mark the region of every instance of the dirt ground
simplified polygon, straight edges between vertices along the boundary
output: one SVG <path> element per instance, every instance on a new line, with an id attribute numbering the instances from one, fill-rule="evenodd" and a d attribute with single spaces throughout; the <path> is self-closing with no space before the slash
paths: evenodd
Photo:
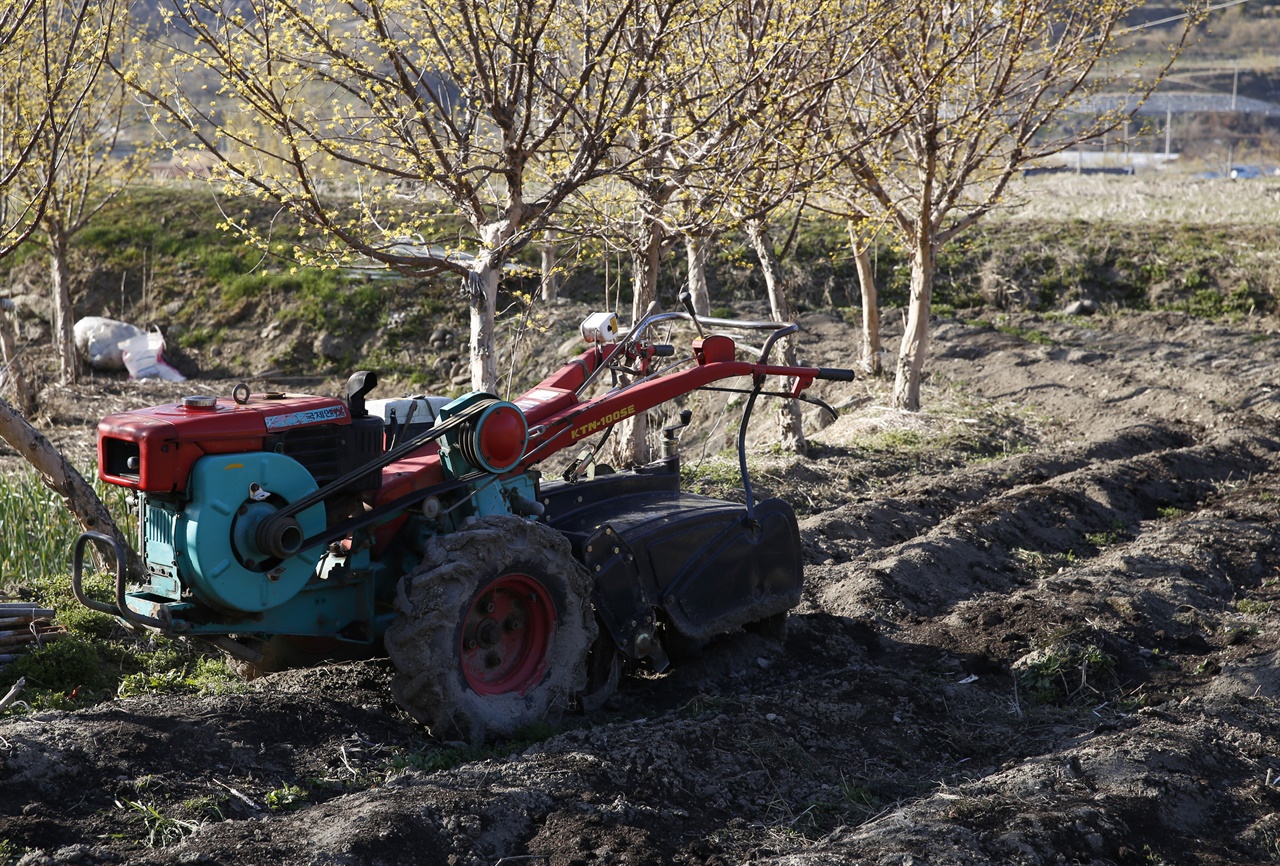
<path id="1" fill-rule="evenodd" d="M 762 458 L 758 485 L 800 508 L 807 588 L 783 643 L 750 633 L 728 636 L 662 676 L 636 671 L 598 713 L 574 717 L 536 742 L 501 743 L 484 751 L 432 741 L 390 698 L 386 662 L 350 663 L 268 676 L 237 694 L 125 698 L 73 713 L 46 712 L 0 721 L 0 839 L 25 863 L 587 864 L 1253 864 L 1280 860 L 1280 677 L 1276 669 L 1280 567 L 1280 385 L 1274 322 L 1218 324 L 1166 312 L 1072 318 L 974 312 L 936 321 L 924 414 L 907 416 L 883 407 L 883 383 L 824 384 L 826 400 L 847 406 L 840 420 L 814 433 L 812 459 Z M 848 366 L 855 333 L 839 319 L 810 315 L 804 354 L 813 363 Z M 101 406 L 75 402 L 87 421 Z"/>

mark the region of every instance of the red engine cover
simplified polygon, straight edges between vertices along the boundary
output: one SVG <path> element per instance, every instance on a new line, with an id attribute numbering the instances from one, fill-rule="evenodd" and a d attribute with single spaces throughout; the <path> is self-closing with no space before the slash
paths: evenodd
<path id="1" fill-rule="evenodd" d="M 322 424 L 351 424 L 347 403 L 337 398 L 286 394 L 282 395 L 252 395 L 244 405 L 227 398 L 217 399 L 213 406 L 169 404 L 108 416 L 98 423 L 98 475 L 103 481 L 151 493 L 177 492 L 185 489 L 190 468 L 203 455 L 246 452 L 263 449 L 265 436 Z"/>

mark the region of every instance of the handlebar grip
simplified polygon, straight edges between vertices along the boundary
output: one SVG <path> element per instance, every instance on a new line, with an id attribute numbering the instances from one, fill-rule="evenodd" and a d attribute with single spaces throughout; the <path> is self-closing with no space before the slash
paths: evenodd
<path id="1" fill-rule="evenodd" d="M 671 344 L 654 344 L 653 347 L 655 357 L 671 357 L 675 355 L 675 346 Z"/>
<path id="2" fill-rule="evenodd" d="M 854 381 L 856 378 L 856 371 L 849 369 L 819 367 L 817 370 L 816 378 L 836 381 Z"/>

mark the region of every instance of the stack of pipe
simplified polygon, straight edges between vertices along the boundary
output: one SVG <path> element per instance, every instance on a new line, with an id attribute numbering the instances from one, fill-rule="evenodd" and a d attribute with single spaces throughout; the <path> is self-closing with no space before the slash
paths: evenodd
<path id="1" fill-rule="evenodd" d="M 14 661 L 23 653 L 65 634 L 65 628 L 50 623 L 56 612 L 52 609 L 42 608 L 30 603 L 20 602 L 2 602 L 0 606 L 0 668 Z"/>

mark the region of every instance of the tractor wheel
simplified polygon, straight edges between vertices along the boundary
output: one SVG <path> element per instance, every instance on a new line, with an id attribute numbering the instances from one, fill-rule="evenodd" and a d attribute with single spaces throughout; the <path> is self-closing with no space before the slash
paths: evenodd
<path id="1" fill-rule="evenodd" d="M 555 718 L 587 684 L 586 658 L 598 632 L 591 603 L 592 580 L 582 565 L 573 558 L 568 540 L 547 526 L 511 516 L 489 516 L 454 533 L 433 538 L 419 567 L 400 580 L 396 600 L 397 615 L 385 635 L 386 650 L 398 671 L 391 686 L 398 702 L 440 739 L 460 736 L 473 742 L 508 734 L 531 723 Z"/>

